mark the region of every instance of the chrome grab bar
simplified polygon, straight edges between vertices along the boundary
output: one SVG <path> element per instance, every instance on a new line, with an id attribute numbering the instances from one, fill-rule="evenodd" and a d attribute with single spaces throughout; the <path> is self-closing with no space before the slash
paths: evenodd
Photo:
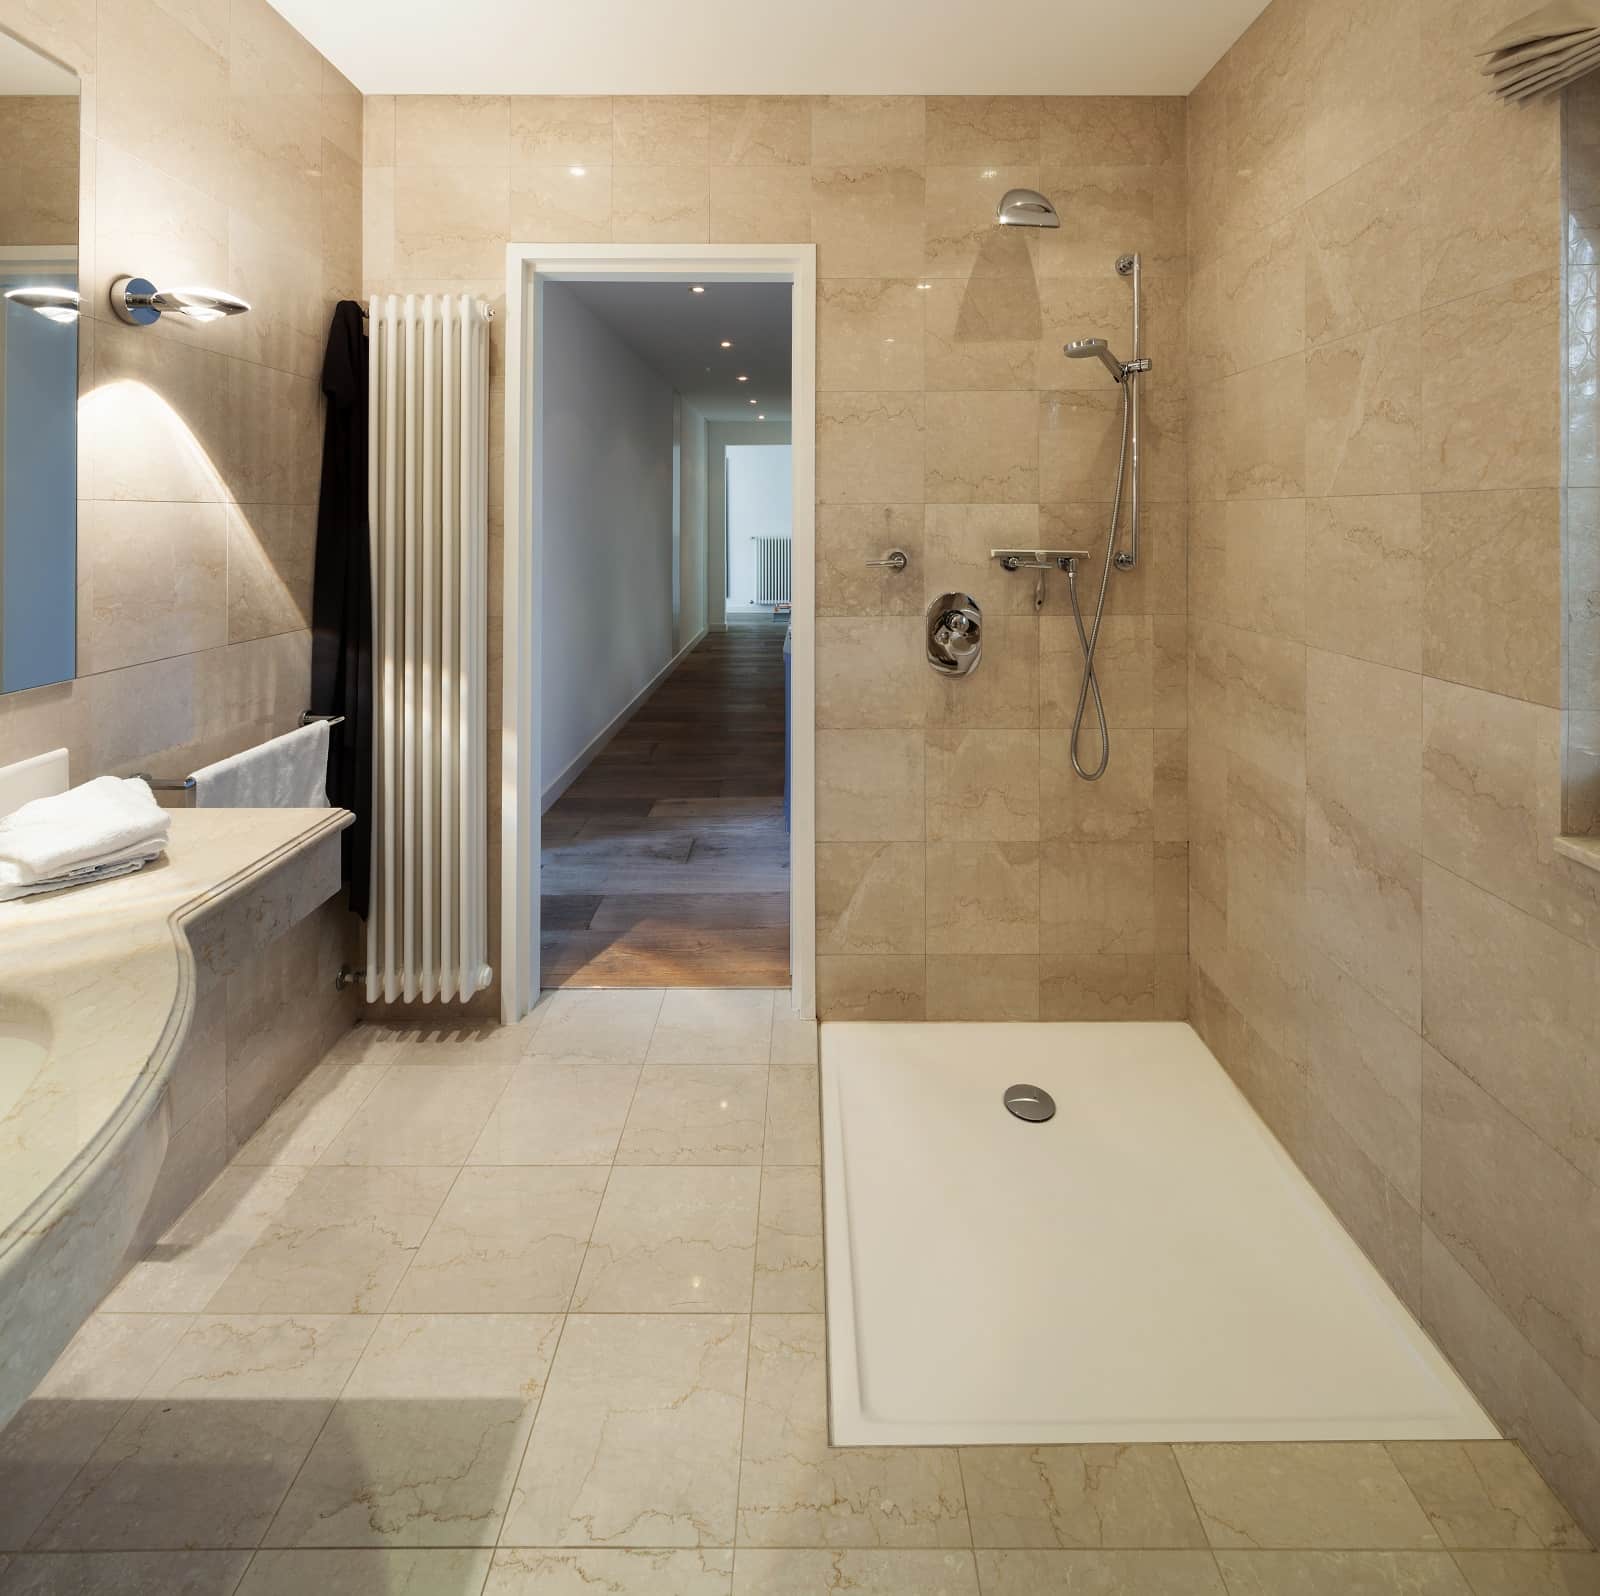
<path id="1" fill-rule="evenodd" d="M 174 778 L 156 777 L 148 773 L 136 773 L 138 779 L 143 779 L 153 791 L 191 791 L 196 785 L 193 775 L 180 779 Z M 298 725 L 302 727 L 318 722 L 326 722 L 330 727 L 343 724 L 345 717 L 341 715 L 316 713 L 307 711 L 301 714 Z"/>

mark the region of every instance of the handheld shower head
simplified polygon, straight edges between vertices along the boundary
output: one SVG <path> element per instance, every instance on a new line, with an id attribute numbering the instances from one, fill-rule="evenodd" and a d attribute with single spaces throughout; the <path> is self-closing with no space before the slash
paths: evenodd
<path id="1" fill-rule="evenodd" d="M 1109 350 L 1106 340 L 1098 337 L 1070 341 L 1063 346 L 1063 352 L 1069 359 L 1098 358 L 1103 362 L 1116 382 L 1122 383 L 1128 375 L 1128 367 Z"/>
<path id="2" fill-rule="evenodd" d="M 1019 188 L 1007 191 L 999 203 L 996 220 L 1000 226 L 1023 226 L 1054 229 L 1060 226 L 1059 217 L 1052 203 L 1043 195 L 1031 189 Z"/>

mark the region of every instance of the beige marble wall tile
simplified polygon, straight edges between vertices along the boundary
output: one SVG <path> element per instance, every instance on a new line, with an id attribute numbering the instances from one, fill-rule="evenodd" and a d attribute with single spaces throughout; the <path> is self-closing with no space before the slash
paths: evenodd
<path id="1" fill-rule="evenodd" d="M 811 163 L 811 104 L 802 96 L 715 96 L 708 101 L 710 158 L 713 165 L 720 164 L 766 167 L 781 165 L 805 167 Z"/>
<path id="2" fill-rule="evenodd" d="M 898 617 L 834 617 L 818 619 L 817 725 L 823 730 L 901 729 L 920 725 L 926 716 L 922 681 L 927 670 L 925 641 L 921 619 Z"/>
<path id="3" fill-rule="evenodd" d="M 920 843 L 821 843 L 817 849 L 818 955 L 895 956 L 921 955 L 925 945 L 925 851 Z"/>
<path id="4" fill-rule="evenodd" d="M 985 615 L 996 613 L 1032 615 L 1035 581 L 1027 573 L 1004 573 L 991 556 L 995 548 L 1035 549 L 1040 529 L 1038 506 L 1021 504 L 928 504 L 924 514 L 922 595 L 929 604 L 939 594 L 950 590 L 982 595 Z"/>
<path id="5" fill-rule="evenodd" d="M 818 362 L 818 392 L 917 391 L 923 387 L 924 357 L 924 309 L 928 298 L 915 279 L 856 278 L 823 279 L 818 286 L 817 314 Z"/>
<path id="6" fill-rule="evenodd" d="M 889 392 L 819 393 L 817 404 L 817 490 L 819 503 L 913 503 L 924 499 L 924 401 L 922 395 Z"/>
<path id="7" fill-rule="evenodd" d="M 1074 360 L 1063 355 L 1063 344 L 1069 340 L 1089 336 L 1105 337 L 1115 351 L 1131 350 L 1131 296 L 1126 280 L 1118 276 L 1109 261 L 1101 261 L 1073 274 L 1042 278 L 1032 285 L 1038 316 L 1037 386 L 1053 390 L 1080 389 L 1105 394 L 1109 377 L 1098 361 Z M 1141 329 L 1148 349 L 1150 338 L 1148 325 Z"/>
<path id="8" fill-rule="evenodd" d="M 1097 500 L 1107 493 L 1115 478 L 1122 428 L 1122 401 L 1115 392 L 1106 392 L 1108 385 L 1081 391 L 1043 392 L 1038 395 L 1038 497 L 1044 502 Z"/>
<path id="9" fill-rule="evenodd" d="M 1223 431 L 1225 496 L 1231 498 L 1297 497 L 1303 494 L 1306 476 L 1305 447 L 1306 388 L 1304 359 L 1297 354 L 1230 377 L 1223 382 Z"/>
<path id="10" fill-rule="evenodd" d="M 1042 277 L 1070 276 L 1108 269 L 1121 252 L 1135 251 L 1149 259 L 1183 256 L 1185 245 L 1182 175 L 1171 166 L 1081 166 L 1071 163 L 1062 166 L 1041 164 L 1040 187 L 1052 200 L 1061 216 L 1074 218 L 1074 224 L 1040 234 L 1038 245 L 1038 271 Z"/>
<path id="11" fill-rule="evenodd" d="M 1442 119 L 1430 130 L 1418 164 L 1425 175 L 1419 182 L 1422 303 L 1431 306 L 1547 270 L 1561 250 L 1560 131 L 1551 106 L 1532 106 L 1527 116 L 1497 114 L 1505 109 L 1486 97 Z"/>
<path id="12" fill-rule="evenodd" d="M 1040 871 L 1040 941 L 1045 953 L 1076 956 L 1147 955 L 1156 951 L 1155 914 L 1155 867 L 1153 845 L 1139 842 L 1052 843 L 1043 847 Z"/>
<path id="13" fill-rule="evenodd" d="M 1037 841 L 1041 831 L 1040 737 L 1036 731 L 930 731 L 927 741 L 927 825 L 929 842 L 1006 842 Z"/>
<path id="14" fill-rule="evenodd" d="M 413 166 L 396 168 L 395 266 L 400 273 L 443 278 L 493 277 L 503 266 L 503 253 L 510 226 L 510 168 Z"/>
<path id="15" fill-rule="evenodd" d="M 1598 953 L 1443 869 L 1424 863 L 1423 1028 L 1428 1042 L 1591 1180 L 1600 1174 L 1600 1093 L 1592 1079 L 1570 1068 L 1572 1058 L 1588 1056 L 1600 1042 L 1600 1016 L 1595 999 Z M 1517 1006 L 1503 1001 L 1506 990 L 1523 995 Z"/>
<path id="16" fill-rule="evenodd" d="M 1306 299 L 1304 285 L 1305 226 L 1297 211 L 1246 237 L 1224 253 L 1217 270 L 1215 315 L 1220 342 L 1218 375 L 1241 371 L 1299 353 L 1306 342 Z"/>
<path id="17" fill-rule="evenodd" d="M 1311 65 L 1305 36 L 1307 7 L 1295 4 L 1272 6 L 1262 13 L 1235 45 L 1224 81 L 1226 142 L 1225 177 L 1218 194 L 1231 224 L 1245 229 L 1267 225 L 1299 204 L 1305 192 L 1305 107 Z"/>
<path id="18" fill-rule="evenodd" d="M 925 745 L 922 731 L 835 731 L 819 728 L 817 739 L 817 828 L 819 841 L 916 841 L 925 836 Z"/>
<path id="19" fill-rule="evenodd" d="M 966 279 L 935 277 L 922 298 L 926 300 L 925 381 L 929 389 L 1023 389 L 1034 387 L 1036 364 L 1040 363 L 1041 317 L 1038 285 L 1026 277 L 972 277 Z M 1057 343 L 1054 357 L 1062 368 L 1076 364 L 1061 357 Z"/>
<path id="20" fill-rule="evenodd" d="M 1032 955 L 1038 953 L 1040 933 L 1040 849 L 1034 842 L 930 842 L 927 849 L 927 950 L 930 955 Z"/>
<path id="21" fill-rule="evenodd" d="M 1305 610 L 1305 640 L 1313 646 L 1413 671 L 1421 670 L 1423 661 L 1423 501 L 1420 495 L 1388 494 L 1308 500 L 1306 507 L 1305 576 L 1317 600 Z"/>
<path id="22" fill-rule="evenodd" d="M 997 227 L 994 219 L 1001 197 L 1013 187 L 1037 188 L 1040 180 L 1036 163 L 977 163 L 957 165 L 930 165 L 925 169 L 924 212 L 924 270 L 929 277 L 1032 279 L 1039 235 L 1035 229 Z"/>
<path id="23" fill-rule="evenodd" d="M 1306 355 L 1305 404 L 1306 430 L 1305 482 L 1307 494 L 1409 493 L 1418 487 L 1420 361 L 1417 320 L 1407 318 L 1341 341 L 1320 345 Z"/>
<path id="24" fill-rule="evenodd" d="M 1089 782 L 1078 776 L 1072 767 L 1070 731 L 1051 727 L 1038 734 L 1038 755 L 1040 834 L 1046 842 L 1148 842 L 1154 839 L 1153 819 L 1156 803 L 1155 739 L 1170 734 L 1121 728 L 1114 734 L 1112 758 L 1100 780 Z M 1184 780 L 1180 761 L 1177 769 L 1164 773 L 1171 787 L 1164 799 L 1171 809 L 1181 809 Z M 1082 740 L 1080 758 L 1091 770 L 1098 757 L 1098 740 L 1092 733 Z"/>
<path id="25" fill-rule="evenodd" d="M 1421 306 L 1421 249 L 1418 219 L 1418 167 L 1411 148 L 1402 145 L 1312 196 L 1304 208 L 1305 329 L 1308 344 L 1319 344 L 1414 314 Z"/>
<path id="26" fill-rule="evenodd" d="M 1052 164 L 1159 166 L 1183 167 L 1185 159 L 1185 126 L 1187 103 L 1182 97 L 1114 97 L 1073 95 L 1043 97 L 1040 102 L 1040 160 Z"/>
<path id="27" fill-rule="evenodd" d="M 713 164 L 710 170 L 709 236 L 712 243 L 807 243 L 811 237 L 811 186 L 808 166 L 757 166 Z"/>
<path id="28" fill-rule="evenodd" d="M 887 158 L 875 155 L 857 164 L 817 164 L 812 167 L 812 237 L 818 248 L 818 271 L 822 277 L 917 277 L 923 270 L 924 176 L 919 166 L 880 163 Z"/>
<path id="29" fill-rule="evenodd" d="M 513 236 L 555 242 L 581 242 L 610 238 L 612 215 L 612 174 L 609 166 L 515 165 L 510 173 L 509 224 Z"/>
<path id="30" fill-rule="evenodd" d="M 818 956 L 818 1011 L 831 1020 L 919 1020 L 925 1017 L 926 963 L 924 957 Z"/>
<path id="31" fill-rule="evenodd" d="M 1224 618 L 1237 627 L 1294 641 L 1303 640 L 1308 619 L 1307 588 L 1307 537 L 1308 501 L 1292 498 L 1230 500 L 1225 513 Z"/>
<path id="32" fill-rule="evenodd" d="M 1588 1540 L 1516 1444 L 1497 1440 L 1454 1443 L 1388 1443 L 1387 1450 L 1446 1544 L 1453 1547 L 1517 1547 L 1546 1550 L 1588 1550 Z"/>
<path id="33" fill-rule="evenodd" d="M 1428 493 L 1422 503 L 1423 610 L 1423 665 L 1428 674 L 1551 705 L 1560 703 L 1560 630 L 1555 618 L 1559 615 L 1561 572 L 1559 497 L 1555 491 Z"/>
<path id="34" fill-rule="evenodd" d="M 1186 955 L 1109 955 L 1087 956 L 1045 953 L 1040 960 L 1039 1019 L 1049 1021 L 1117 1021 L 1180 1020 L 1186 1017 L 1185 983 L 1189 964 Z"/>
<path id="35" fill-rule="evenodd" d="M 606 96 L 511 96 L 509 103 L 510 161 L 538 165 L 599 165 L 609 163 L 613 153 L 612 100 Z"/>
<path id="36" fill-rule="evenodd" d="M 1189 506 L 1184 502 L 1141 503 L 1138 563 L 1132 572 L 1114 569 L 1107 591 L 1107 615 L 1182 615 L 1188 610 L 1189 536 Z M 1043 503 L 1039 508 L 1039 530 L 1043 546 L 1088 551 L 1078 568 L 1079 605 L 1090 603 L 1097 595 L 1110 522 L 1109 503 Z M 1068 583 L 1053 576 L 1046 582 L 1044 615 L 1071 615 Z M 1118 548 L 1128 541 L 1127 509 L 1118 518 Z M 1018 574 L 1022 586 L 1031 588 L 1026 572 Z M 1215 573 L 1219 581 L 1223 574 L 1220 559 Z"/>
<path id="37" fill-rule="evenodd" d="M 993 729 L 1028 729 L 1039 724 L 1040 688 L 1040 621 L 1034 617 L 997 611 L 985 613 L 982 668 L 958 680 L 940 677 L 927 668 L 920 624 L 918 638 L 918 668 L 923 686 L 927 725 L 934 727 L 985 727 Z"/>
<path id="38" fill-rule="evenodd" d="M 818 506 L 816 514 L 817 559 L 816 600 L 818 615 L 909 615 L 922 613 L 922 590 L 911 572 L 924 568 L 924 511 L 921 505 L 842 504 Z M 908 569 L 900 572 L 867 563 L 882 560 L 896 548 L 908 555 Z"/>
<path id="39" fill-rule="evenodd" d="M 79 523 L 78 602 L 78 673 L 84 675 L 219 646 L 227 641 L 228 517 L 222 505 L 91 502 L 83 505 Z"/>
<path id="40" fill-rule="evenodd" d="M 1030 390 L 1015 392 L 929 392 L 925 399 L 925 498 L 931 502 L 1036 502 L 1039 495 L 1039 425 L 1037 396 Z"/>
<path id="41" fill-rule="evenodd" d="M 961 955 L 953 956 L 929 956 L 927 1018 L 931 1021 L 1032 1021 L 1040 1018 L 1040 961 L 1037 957 L 1010 955 L 1001 956 Z"/>
<path id="42" fill-rule="evenodd" d="M 1596 1261 L 1586 1239 L 1600 1222 L 1600 1189 L 1445 1058 L 1429 1048 L 1424 1053 L 1423 1178 L 1424 1215 L 1431 1230 L 1592 1411 L 1600 1397 L 1600 1353 L 1589 1308 L 1596 1288 Z"/>
<path id="43" fill-rule="evenodd" d="M 617 242 L 704 242 L 709 240 L 709 170 L 702 164 L 624 164 L 619 160 L 612 166 L 612 237 Z"/>
<path id="44" fill-rule="evenodd" d="M 363 131 L 362 154 L 365 168 L 392 167 L 395 163 L 397 110 L 396 95 L 367 95 L 363 101 Z"/>
<path id="45" fill-rule="evenodd" d="M 395 98 L 395 164 L 399 166 L 472 165 L 494 168 L 509 164 L 510 102 L 503 96 L 408 95 Z"/>
<path id="46" fill-rule="evenodd" d="M 1307 8 L 1305 50 L 1313 71 L 1306 98 L 1305 189 L 1314 196 L 1377 156 L 1410 138 L 1422 124 L 1414 84 L 1424 71 L 1417 0 L 1388 5 L 1380 0 L 1358 0 L 1348 5 Z"/>
<path id="47" fill-rule="evenodd" d="M 963 164 L 994 165 L 1006 162 L 1037 161 L 1039 151 L 1040 103 L 1033 95 L 1003 96 L 930 96 L 926 102 L 926 158 L 929 164 Z"/>
<path id="48" fill-rule="evenodd" d="M 1430 351 L 1421 379 L 1421 487 L 1426 491 L 1554 486 L 1559 468 L 1559 394 L 1539 363 L 1516 358 L 1521 351 L 1554 345 L 1560 292 L 1552 269 L 1542 271 L 1424 310 L 1421 327 L 1422 346 Z"/>
<path id="49" fill-rule="evenodd" d="M 612 101 L 613 141 L 612 152 L 615 162 L 636 164 L 651 163 L 683 165 L 705 164 L 710 156 L 711 103 L 707 97 L 695 95 L 660 95 L 656 96 L 616 96 Z"/>
<path id="50" fill-rule="evenodd" d="M 812 101 L 811 161 L 818 166 L 862 164 L 878 161 L 892 162 L 915 168 L 923 165 L 926 159 L 926 102 L 921 96 L 836 96 L 820 96 Z"/>

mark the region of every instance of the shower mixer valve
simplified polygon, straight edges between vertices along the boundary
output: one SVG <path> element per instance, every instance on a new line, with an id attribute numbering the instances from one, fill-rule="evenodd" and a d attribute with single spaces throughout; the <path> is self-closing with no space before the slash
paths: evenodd
<path id="1" fill-rule="evenodd" d="M 1039 573 L 1035 583 L 1034 606 L 1038 610 L 1043 607 L 1045 573 L 1052 569 L 1067 571 L 1077 562 L 1088 559 L 1087 551 L 1051 549 L 992 549 L 990 557 L 998 561 L 1003 569 L 1009 572 L 1031 570 Z"/>

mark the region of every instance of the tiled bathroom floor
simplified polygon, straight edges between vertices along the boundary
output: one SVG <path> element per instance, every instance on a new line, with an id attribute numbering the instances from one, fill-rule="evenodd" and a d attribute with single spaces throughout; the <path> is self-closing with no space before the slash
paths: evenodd
<path id="1" fill-rule="evenodd" d="M 1062 1591 L 1129 1595 L 1598 1596 L 1600 1560 L 1513 1444 L 1380 1443 L 831 1450 L 826 1443 L 815 1029 L 783 1018 L 768 991 L 563 991 L 513 1031 L 415 1036 L 364 1027 L 340 1044 L 90 1321 L 0 1441 L 0 1592 L 383 1596 L 713 1596 L 867 1591 L 887 1596 L 1029 1596 Z"/>

